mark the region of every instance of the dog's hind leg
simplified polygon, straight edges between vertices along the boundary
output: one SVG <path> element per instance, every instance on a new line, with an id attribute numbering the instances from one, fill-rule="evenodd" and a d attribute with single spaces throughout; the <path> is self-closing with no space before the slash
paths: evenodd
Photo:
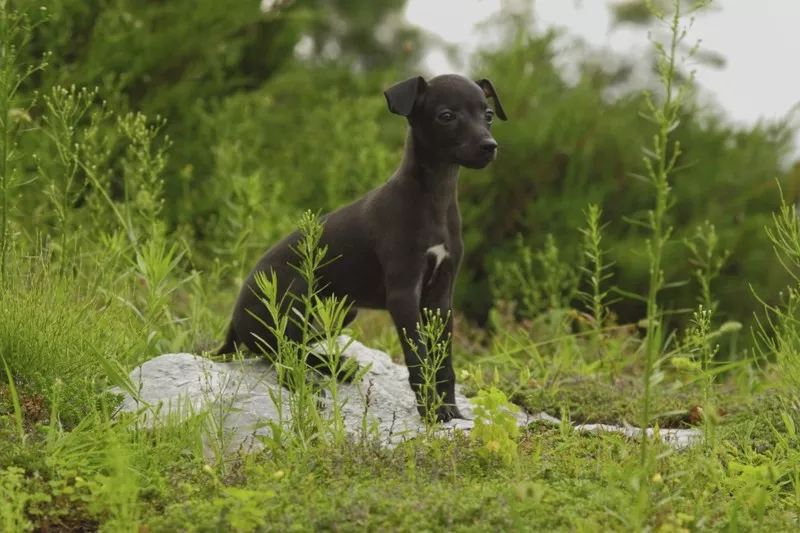
<path id="1" fill-rule="evenodd" d="M 315 370 L 326 376 L 333 377 L 341 382 L 348 383 L 352 382 L 358 370 L 356 362 L 348 357 L 340 355 L 335 366 L 327 355 L 314 352 L 309 350 L 306 360 L 308 365 Z M 313 332 L 307 344 L 312 345 L 324 340 L 325 336 L 324 332 L 320 330 L 318 322 L 314 321 L 312 325 Z M 346 327 L 354 321 L 357 315 L 357 308 L 351 307 L 346 313 L 342 320 L 342 328 Z"/>
<path id="2" fill-rule="evenodd" d="M 232 323 L 229 323 L 227 331 L 225 340 L 222 346 L 217 349 L 214 354 L 216 356 L 227 355 L 236 352 L 236 345 L 239 341 Z"/>
<path id="3" fill-rule="evenodd" d="M 336 362 L 335 367 L 328 356 L 309 350 L 306 357 L 307 365 L 317 372 L 330 377 L 334 377 L 339 381 L 345 383 L 351 383 L 353 380 L 358 370 L 356 362 L 349 357 L 342 355 L 341 354 Z"/>
<path id="4" fill-rule="evenodd" d="M 342 325 L 342 329 L 348 326 L 356 319 L 359 310 L 355 307 L 350 307 L 345 316 Z"/>

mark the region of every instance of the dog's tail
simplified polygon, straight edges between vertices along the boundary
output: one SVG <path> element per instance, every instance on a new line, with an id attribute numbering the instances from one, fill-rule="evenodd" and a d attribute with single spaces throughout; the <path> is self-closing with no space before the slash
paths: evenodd
<path id="1" fill-rule="evenodd" d="M 238 339 L 232 321 L 228 327 L 225 340 L 222 346 L 216 350 L 215 355 L 217 356 L 230 354 L 236 352 L 236 344 L 238 343 Z"/>

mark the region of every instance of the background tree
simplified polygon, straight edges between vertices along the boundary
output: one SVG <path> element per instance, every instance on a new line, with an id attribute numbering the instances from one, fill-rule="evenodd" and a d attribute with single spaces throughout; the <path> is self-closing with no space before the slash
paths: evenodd
<path id="1" fill-rule="evenodd" d="M 48 68 L 29 77 L 20 97 L 29 101 L 32 127 L 46 127 L 46 97 L 56 85 L 98 87 L 90 108 L 77 123 L 82 128 L 97 122 L 91 138 L 104 148 L 96 162 L 108 180 L 109 197 L 120 205 L 128 202 L 125 176 L 135 171 L 128 138 L 117 121 L 96 119 L 102 101 L 119 116 L 142 111 L 153 125 L 161 115 L 167 124 L 152 135 L 149 154 L 167 148 L 157 192 L 163 203 L 159 216 L 172 240 L 187 244 L 193 252 L 183 267 L 209 271 L 216 263 L 246 265 L 290 227 L 300 210 L 333 210 L 385 180 L 399 159 L 407 126 L 386 110 L 381 89 L 419 69 L 419 59 L 440 42 L 403 21 L 401 0 L 303 0 L 274 2 L 202 0 L 193 3 L 150 0 L 54 0 L 45 7 L 33 0 L 17 0 L 34 21 L 44 13 L 50 21 L 35 27 L 32 42 L 24 51 L 31 63 L 49 50 Z M 456 306 L 467 318 L 484 326 L 498 298 L 516 300 L 519 314 L 536 318 L 555 306 L 579 306 L 580 277 L 552 265 L 578 266 L 584 211 L 591 202 L 602 207 L 613 280 L 624 293 L 642 294 L 649 274 L 643 251 L 645 232 L 630 223 L 650 208 L 651 190 L 634 177 L 642 171 L 641 155 L 632 149 L 653 133 L 651 125 L 639 118 L 642 88 L 652 88 L 656 79 L 632 75 L 653 58 L 629 57 L 584 45 L 568 56 L 559 55 L 558 39 L 570 36 L 566 30 L 533 31 L 534 2 L 508 0 L 482 27 L 493 40 L 470 58 L 470 73 L 492 78 L 512 119 L 496 128 L 502 156 L 485 172 L 464 171 L 459 190 L 465 224 L 466 254 L 457 287 Z M 722 319 L 748 320 L 760 307 L 743 278 L 769 302 L 785 284 L 775 267 L 762 229 L 779 203 L 774 178 L 791 184 L 781 166 L 791 149 L 792 129 L 787 121 L 744 127 L 730 125 L 722 111 L 699 107 L 689 99 L 677 137 L 686 148 L 672 183 L 677 203 L 669 214 L 676 240 L 665 256 L 669 280 L 691 280 L 695 266 L 682 240 L 694 238 L 698 225 L 713 221 L 723 249 L 732 251 L 714 287 Z M 60 170 L 58 152 L 46 136 L 26 136 L 22 150 L 38 157 L 20 162 L 26 182 Z M 94 216 L 99 193 L 79 165 L 74 175 L 76 222 Z M 30 212 L 43 228 L 49 216 L 34 184 L 21 191 L 15 210 L 19 225 Z M 641 9 L 641 1 L 612 5 L 615 25 L 655 26 Z M 664 292 L 666 307 L 678 311 L 695 306 L 695 287 L 688 285 Z M 510 283 L 508 277 L 527 251 L 551 258 L 530 264 L 530 284 Z M 643 313 L 641 302 L 624 296 L 612 308 L 619 321 L 636 323 Z M 230 294 L 219 299 L 233 298 L 239 280 L 229 276 Z M 687 316 L 675 314 L 670 325 L 684 325 Z M 705 58 L 719 68 L 724 62 L 712 53 Z"/>
<path id="2" fill-rule="evenodd" d="M 644 243 L 648 232 L 625 221 L 641 219 L 652 204 L 650 186 L 635 178 L 642 173 L 641 154 L 632 149 L 653 135 L 653 126 L 638 116 L 643 104 L 641 90 L 655 86 L 658 78 L 633 76 L 643 60 L 581 46 L 565 60 L 557 51 L 558 39 L 569 36 L 565 31 L 551 28 L 541 35 L 532 30 L 535 11 L 529 2 L 504 2 L 504 9 L 484 25 L 484 31 L 503 36 L 497 45 L 481 50 L 472 64 L 475 71 L 494 79 L 511 120 L 496 131 L 502 151 L 497 161 L 483 173 L 466 172 L 460 186 L 467 252 L 458 287 L 459 309 L 483 325 L 496 298 L 520 302 L 518 313 L 529 318 L 540 316 L 555 305 L 581 307 L 574 277 L 549 271 L 548 263 L 533 261 L 530 274 L 534 282 L 526 286 L 507 274 L 525 258 L 525 250 L 544 254 L 551 235 L 562 262 L 579 266 L 584 211 L 591 202 L 602 207 L 608 260 L 614 263 L 611 282 L 629 295 L 645 293 L 648 274 Z M 696 267 L 684 240 L 691 240 L 706 220 L 714 224 L 720 240 L 717 251 L 731 250 L 713 289 L 720 302 L 718 320 L 733 319 L 751 323 L 753 314 L 763 309 L 751 290 L 739 281 L 747 278 L 755 292 L 773 304 L 787 279 L 770 260 L 771 249 L 763 234 L 779 201 L 775 178 L 785 187 L 789 179 L 782 164 L 792 149 L 793 130 L 786 120 L 746 127 L 732 126 L 722 111 L 700 106 L 691 98 L 685 104 L 680 128 L 673 133 L 684 149 L 671 185 L 676 199 L 667 222 L 675 228 L 673 243 L 666 250 L 667 280 L 688 282 L 671 288 L 662 295 L 670 312 L 669 328 L 687 324 L 688 316 L 684 311 L 697 305 L 693 273 Z M 633 24 L 643 28 L 653 25 L 653 18 L 643 16 L 641 1 L 614 7 L 615 24 Z M 645 313 L 642 301 L 624 296 L 611 307 L 620 322 L 636 323 Z M 560 288 L 557 297 L 532 294 L 547 285 Z M 711 66 L 722 67 L 724 62 L 714 53 L 703 56 Z"/>

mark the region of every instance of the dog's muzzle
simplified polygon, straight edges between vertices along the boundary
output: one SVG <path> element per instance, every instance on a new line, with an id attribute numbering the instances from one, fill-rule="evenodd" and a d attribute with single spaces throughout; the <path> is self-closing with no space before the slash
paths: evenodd
<path id="1" fill-rule="evenodd" d="M 496 160 L 498 144 L 493 138 L 489 137 L 481 142 L 479 146 L 482 156 L 485 157 L 488 161 L 492 161 Z"/>
<path id="2" fill-rule="evenodd" d="M 495 154 L 498 146 L 497 142 L 492 138 L 487 138 L 480 143 L 480 147 L 481 151 L 491 154 Z"/>

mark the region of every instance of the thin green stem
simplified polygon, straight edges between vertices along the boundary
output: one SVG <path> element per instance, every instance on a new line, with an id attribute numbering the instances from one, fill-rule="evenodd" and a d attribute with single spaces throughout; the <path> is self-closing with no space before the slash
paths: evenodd
<path id="1" fill-rule="evenodd" d="M 3 143 L 0 158 L 0 176 L 2 195 L 0 211 L 0 289 L 5 289 L 7 263 L 7 250 L 9 181 L 8 173 L 9 169 L 9 148 L 10 138 L 9 111 L 11 94 L 9 92 L 10 84 L 10 64 L 12 60 L 12 53 L 8 25 L 8 16 L 6 0 L 0 0 L 0 41 L 2 41 L 2 67 L 0 85 L 2 85 L 2 94 L 0 94 L 0 116 L 2 120 L 2 133 Z"/>
<path id="2" fill-rule="evenodd" d="M 641 427 L 644 432 L 649 425 L 651 413 L 651 385 L 653 370 L 653 362 L 659 349 L 657 337 L 661 330 L 659 326 L 658 294 L 663 286 L 663 274 L 661 267 L 665 236 L 664 219 L 667 209 L 670 189 L 668 178 L 671 165 L 667 158 L 667 145 L 674 118 L 673 89 L 676 51 L 680 38 L 680 1 L 676 0 L 674 13 L 671 26 L 671 39 L 669 51 L 666 57 L 666 68 L 661 72 L 666 92 L 664 102 L 660 112 L 655 114 L 660 124 L 659 132 L 655 142 L 654 151 L 658 159 L 656 172 L 652 172 L 652 165 L 647 165 L 651 170 L 651 177 L 656 190 L 656 202 L 655 211 L 651 213 L 652 239 L 649 244 L 650 260 L 650 283 L 647 301 L 647 327 L 645 351 L 644 386 L 644 401 Z M 648 442 L 645 432 L 641 440 L 641 453 L 640 461 L 643 466 L 647 462 Z"/>

